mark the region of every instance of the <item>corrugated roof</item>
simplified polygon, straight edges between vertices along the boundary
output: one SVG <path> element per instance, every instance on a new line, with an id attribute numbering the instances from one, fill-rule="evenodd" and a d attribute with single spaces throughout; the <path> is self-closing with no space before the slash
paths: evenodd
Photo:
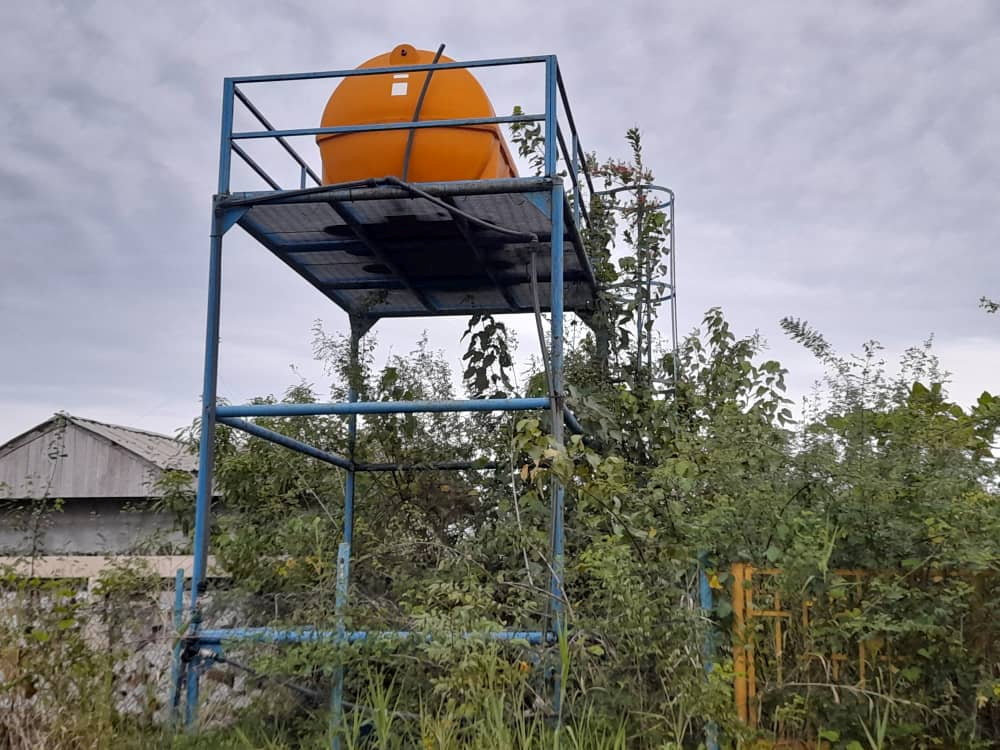
<path id="1" fill-rule="evenodd" d="M 157 433 L 73 416 L 64 412 L 59 412 L 49 419 L 0 445 L 0 457 L 5 454 L 49 431 L 62 422 L 71 423 L 113 443 L 163 470 L 175 470 L 195 472 L 198 466 L 197 456 L 191 453 L 187 444 L 175 438 Z"/>
<path id="2" fill-rule="evenodd" d="M 143 458 L 164 470 L 196 471 L 198 464 L 197 456 L 191 453 L 187 444 L 175 438 L 153 432 L 86 419 L 63 414 L 66 419 L 81 428 L 96 434 Z"/>

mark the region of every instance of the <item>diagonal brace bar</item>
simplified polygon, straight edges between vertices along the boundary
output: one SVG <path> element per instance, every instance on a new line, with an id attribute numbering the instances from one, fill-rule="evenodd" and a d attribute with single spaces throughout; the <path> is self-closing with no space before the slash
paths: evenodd
<path id="1" fill-rule="evenodd" d="M 419 464 L 373 463 L 360 463 L 355 466 L 356 471 L 373 472 L 431 471 L 492 470 L 503 468 L 503 464 L 495 462 L 459 461 L 450 462 L 434 462 Z"/>
<path id="2" fill-rule="evenodd" d="M 219 416 L 216 421 L 254 436 L 301 453 L 341 468 L 350 469 L 353 465 L 349 459 L 334 454 L 328 453 L 302 442 L 259 426 L 241 419 L 223 417 Z"/>

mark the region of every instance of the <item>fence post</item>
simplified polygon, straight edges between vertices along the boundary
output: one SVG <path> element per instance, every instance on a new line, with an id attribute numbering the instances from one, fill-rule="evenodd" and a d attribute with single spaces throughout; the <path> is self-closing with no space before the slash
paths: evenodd
<path id="1" fill-rule="evenodd" d="M 733 644 L 732 648 L 734 663 L 734 698 L 736 706 L 737 715 L 741 722 L 748 723 L 749 717 L 747 676 L 747 655 L 744 643 L 745 635 L 745 594 L 744 587 L 746 568 L 745 563 L 733 563 L 731 571 L 733 581 L 732 596 L 733 618 Z"/>
<path id="2" fill-rule="evenodd" d="M 707 553 L 699 553 L 699 592 L 700 606 L 706 625 L 703 647 L 704 670 L 707 678 L 714 668 L 715 645 L 714 640 L 714 626 L 712 622 L 712 612 L 714 607 L 712 590 L 707 571 Z M 714 721 L 707 721 L 705 728 L 705 744 L 707 750 L 719 750 L 718 737 L 718 727 Z"/>

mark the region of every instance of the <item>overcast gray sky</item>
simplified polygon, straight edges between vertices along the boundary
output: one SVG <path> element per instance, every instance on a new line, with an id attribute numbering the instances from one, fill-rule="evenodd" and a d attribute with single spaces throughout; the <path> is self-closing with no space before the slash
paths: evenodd
<path id="1" fill-rule="evenodd" d="M 404 41 L 431 50 L 442 41 L 455 59 L 558 53 L 585 147 L 604 155 L 625 155 L 624 129 L 639 124 L 657 180 L 677 190 L 680 329 L 691 329 L 709 306 L 721 305 L 742 334 L 759 329 L 792 373 L 792 386 L 801 394 L 819 372 L 806 354 L 783 337 L 776 323 L 784 314 L 807 318 L 842 351 L 856 351 L 866 338 L 879 338 L 892 354 L 935 333 L 937 351 L 954 377 L 953 394 L 967 403 L 982 389 L 1000 389 L 1000 320 L 976 308 L 981 294 L 1000 294 L 1000 2 L 880 2 L 555 2 L 184 2 L 38 0 L 0 3 L 0 220 L 5 231 L 0 266 L 0 442 L 63 408 L 77 415 L 170 432 L 198 414 L 211 194 L 215 188 L 221 84 L 224 75 L 349 68 Z M 346 322 L 343 314 L 237 230 L 227 240 L 220 394 L 234 401 L 281 390 L 296 379 L 288 366 L 319 382 L 321 373 L 310 359 L 310 326 L 318 318 L 332 331 Z M 376 327 L 383 351 L 405 352 L 425 326 L 434 343 L 453 351 L 464 321 L 385 321 Z M 324 84 L 262 97 L 279 126 L 315 126 L 329 90 Z M 525 74 L 484 80 L 499 112 L 538 101 L 541 79 Z M 316 158 L 315 145 L 305 141 L 299 148 Z"/>

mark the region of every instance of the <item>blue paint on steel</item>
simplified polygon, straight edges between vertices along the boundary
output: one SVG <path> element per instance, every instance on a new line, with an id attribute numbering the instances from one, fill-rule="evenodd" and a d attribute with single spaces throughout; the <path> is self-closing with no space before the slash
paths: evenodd
<path id="1" fill-rule="evenodd" d="M 193 551 L 193 562 L 190 605 L 192 632 L 197 632 L 201 619 L 198 601 L 205 579 L 209 535 L 212 486 L 217 390 L 219 338 L 221 303 L 222 242 L 223 231 L 218 216 L 213 216 L 210 250 L 209 283 L 206 328 L 199 459 Z M 196 721 L 199 695 L 199 662 L 196 656 L 188 663 L 187 676 L 186 722 L 189 727 Z"/>
<path id="2" fill-rule="evenodd" d="M 373 414 L 432 413 L 451 412 L 516 411 L 544 409 L 550 406 L 549 399 L 541 397 L 528 398 L 496 399 L 480 399 L 445 401 L 347 402 L 343 403 L 263 404 L 231 405 L 219 405 L 216 410 L 219 417 L 266 417 L 287 416 Z"/>
<path id="3" fill-rule="evenodd" d="M 354 506 L 356 487 L 356 469 L 354 463 L 357 435 L 357 414 L 351 414 L 348 420 L 348 455 L 350 456 L 352 465 L 347 476 L 345 486 L 345 501 L 343 525 L 343 539 L 348 545 L 348 553 L 353 542 L 354 514 Z M 358 341 L 352 335 L 352 368 L 357 366 Z M 348 403 L 357 403 L 357 392 L 353 385 L 348 390 Z"/>
<path id="4" fill-rule="evenodd" d="M 577 129 L 561 73 L 557 66 L 556 74 L 559 92 L 563 106 L 566 115 L 566 119 L 572 134 L 576 137 Z M 594 187 L 590 171 L 584 168 L 584 175 L 586 179 L 589 191 L 594 194 Z M 577 142 L 577 149 L 582 163 L 586 166 L 586 155 L 579 143 L 579 139 L 575 138 Z"/>
<path id="5" fill-rule="evenodd" d="M 546 60 L 545 88 L 546 94 L 545 100 L 544 153 L 544 170 L 546 175 L 554 180 L 558 178 L 556 166 L 558 154 L 557 133 L 557 82 L 556 78 L 558 65 L 555 56 L 548 56 Z"/>
<path id="6" fill-rule="evenodd" d="M 564 256 L 564 195 L 561 181 L 557 181 L 555 156 L 556 86 L 557 65 L 554 56 L 547 67 L 547 107 L 552 125 L 546 132 L 546 161 L 551 163 L 547 172 L 553 179 L 551 221 L 552 227 L 550 273 L 550 320 L 552 390 L 551 399 L 553 440 L 559 448 L 564 444 L 563 428 L 564 410 L 563 376 Z M 550 591 L 554 631 L 565 636 L 564 592 L 563 588 L 564 570 L 564 485 L 553 475 L 551 492 Z M 555 673 L 553 684 L 553 706 L 560 723 L 562 712 L 562 669 Z"/>
<path id="7" fill-rule="evenodd" d="M 179 710 L 183 669 L 181 658 L 183 651 L 183 643 L 179 637 L 172 650 L 172 663 L 170 705 L 170 717 L 171 723 L 176 723 L 179 718 Z M 183 613 L 184 603 L 183 599 L 185 574 L 183 569 L 178 569 L 175 574 L 175 593 L 173 609 L 173 623 L 175 632 L 179 633 L 183 620 Z"/>
<path id="8" fill-rule="evenodd" d="M 242 431 L 276 444 L 296 451 L 341 468 L 350 469 L 352 464 L 349 459 L 323 451 L 312 446 L 255 424 L 236 418 L 217 417 L 217 422 Z"/>
<path id="9" fill-rule="evenodd" d="M 235 140 L 307 136 L 418 129 L 423 128 L 456 127 L 541 121 L 547 118 L 545 114 L 527 114 L 487 117 L 465 118 L 377 123 L 359 125 L 255 131 L 243 131 L 231 133 L 231 138 Z"/>
<path id="10" fill-rule="evenodd" d="M 241 76 L 230 79 L 236 83 L 262 83 L 284 81 L 355 77 L 391 73 L 405 73 L 432 70 L 462 69 L 471 68 L 509 66 L 547 62 L 551 56 L 523 56 L 507 58 L 496 58 L 468 61 L 439 63 L 435 64 L 421 64 L 375 68 L 359 68 L 338 70 L 282 74 Z"/>
<path id="11" fill-rule="evenodd" d="M 224 194 L 229 192 L 231 171 L 231 141 L 233 121 L 234 87 L 233 79 L 225 78 L 223 85 L 223 93 L 219 171 L 217 193 Z"/>
<path id="12" fill-rule="evenodd" d="M 231 641 L 246 641 L 278 644 L 283 643 L 307 643 L 338 640 L 342 637 L 348 644 L 371 640 L 398 640 L 415 639 L 432 640 L 433 635 L 411 631 L 351 631 L 341 634 L 337 630 L 293 629 L 262 628 L 240 628 L 208 629 L 201 631 L 195 639 L 199 645 L 219 645 Z M 475 640 L 479 639 L 505 642 L 524 641 L 530 644 L 538 645 L 544 642 L 553 643 L 556 639 L 555 633 L 539 631 L 509 631 L 475 632 L 464 631 L 444 637 L 465 640 Z"/>
<path id="13" fill-rule="evenodd" d="M 479 460 L 465 461 L 417 463 L 355 463 L 355 470 L 359 472 L 391 472 L 414 471 L 451 471 L 474 470 L 497 470 L 509 465 L 498 462 L 494 462 Z"/>
<path id="14" fill-rule="evenodd" d="M 249 209 L 244 207 L 217 209 L 217 221 L 220 233 L 224 234 L 230 230 L 234 225 L 242 219 Z"/>
<path id="15" fill-rule="evenodd" d="M 186 665 L 185 725 L 190 732 L 194 729 L 197 721 L 199 708 L 201 657 L 196 654 L 191 656 Z"/>
<path id="16" fill-rule="evenodd" d="M 699 581 L 699 601 L 703 616 L 709 624 L 706 633 L 703 648 L 704 671 L 709 674 L 714 670 L 714 653 L 715 649 L 711 616 L 714 606 L 712 590 L 706 569 L 707 565 L 707 555 L 703 552 L 699 557 L 698 573 Z M 719 750 L 718 735 L 718 727 L 714 721 L 708 721 L 705 727 L 705 742 L 707 750 Z"/>
<path id="17" fill-rule="evenodd" d="M 564 243 L 563 188 L 557 172 L 558 154 L 558 66 L 555 56 L 550 56 L 546 61 L 545 96 L 545 109 L 546 115 L 544 137 L 545 174 L 553 180 L 550 210 L 552 232 L 550 245 L 551 249 L 550 272 L 551 360 L 552 385 L 551 402 L 553 441 L 560 447 L 563 443 L 563 375 Z M 559 479 L 553 476 L 551 485 L 549 606 L 552 614 L 552 628 L 557 634 L 564 631 L 563 594 L 563 515 L 564 489 Z M 561 717 L 561 672 L 555 671 L 553 682 L 553 705 L 557 715 Z"/>
<path id="18" fill-rule="evenodd" d="M 351 545 L 346 539 L 346 513 L 345 516 L 345 540 L 338 546 L 335 612 L 337 620 L 336 632 L 338 641 L 343 641 L 345 634 L 344 612 L 347 605 L 351 549 Z M 336 667 L 330 701 L 331 705 L 330 723 L 331 741 L 331 750 L 340 750 L 343 730 L 343 709 L 344 667 L 342 659 L 338 658 L 338 663 Z"/>
<path id="19" fill-rule="evenodd" d="M 581 203 L 579 199 L 582 192 L 582 188 L 579 177 L 578 170 L 577 138 L 575 133 L 572 134 L 573 150 L 567 146 L 562 130 L 557 124 L 557 137 L 563 160 L 567 164 L 570 182 L 574 192 L 573 226 L 578 228 L 581 214 L 589 227 L 589 215 L 586 208 Z"/>
<path id="20" fill-rule="evenodd" d="M 534 192 L 526 193 L 522 196 L 526 199 L 542 212 L 545 216 L 549 216 L 551 212 L 551 187 L 549 187 L 543 192 Z"/>
<path id="21" fill-rule="evenodd" d="M 582 188 L 579 177 L 579 140 L 575 129 L 572 133 L 572 155 L 570 160 L 574 191 L 573 216 L 574 227 L 580 228 L 580 223 L 583 195 Z"/>
<path id="22" fill-rule="evenodd" d="M 212 236 L 202 413 L 202 432 L 196 512 L 190 630 L 179 646 L 196 646 L 188 664 L 187 721 L 197 720 L 198 675 L 211 651 L 221 654 L 223 640 L 257 640 L 276 644 L 330 640 L 354 642 L 370 639 L 429 639 L 431 635 L 406 631 L 381 632 L 347 631 L 344 616 L 348 596 L 357 471 L 353 461 L 358 415 L 441 412 L 518 411 L 551 408 L 553 439 L 562 445 L 565 429 L 582 431 L 578 421 L 565 405 L 563 374 L 563 339 L 566 273 L 564 264 L 565 240 L 572 240 L 578 255 L 582 255 L 578 226 L 590 220 L 583 199 L 583 178 L 592 194 L 593 187 L 555 56 L 541 56 L 308 73 L 228 78 L 224 81 L 218 189 Z M 508 194 L 525 198 L 551 219 L 551 366 L 554 390 L 550 398 L 494 399 L 447 401 L 359 402 L 352 386 L 347 403 L 216 406 L 222 249 L 222 236 L 236 221 L 295 270 L 301 269 L 282 253 L 295 251 L 252 232 L 253 218 L 245 215 L 251 206 L 277 200 L 306 203 L 411 197 L 407 191 L 369 181 L 307 189 L 229 195 L 232 152 L 249 157 L 235 142 L 240 139 L 275 138 L 300 166 L 300 187 L 308 176 L 320 180 L 284 138 L 293 136 L 537 121 L 544 121 L 545 176 L 541 178 L 436 183 L 419 186 L 438 196 Z M 202 629 L 198 603 L 205 581 L 210 522 L 214 437 L 216 419 L 347 469 L 343 537 L 339 549 L 335 630 L 254 628 Z M 320 79 L 447 69 L 545 63 L 545 114 L 276 130 L 235 84 Z M 453 634 L 457 638 L 554 644 L 557 633 L 565 632 L 564 593 L 564 486 L 554 480 L 552 490 L 550 602 L 555 626 L 543 630 Z M 330 454 L 237 418 L 259 416 L 294 416 L 316 414 L 347 415 L 349 446 L 347 458 Z M 233 107 L 238 98 L 266 129 L 233 133 Z M 573 213 L 569 221 L 562 181 L 557 172 L 560 152 L 569 169 L 574 198 Z M 352 336 L 356 341 L 373 322 L 364 310 L 352 312 Z M 330 707 L 342 711 L 343 671 L 339 672 Z M 570 145 L 559 127 L 560 96 L 569 126 Z M 278 185 L 252 159 L 246 161 L 274 189 Z M 344 299 L 333 290 L 320 289 L 347 310 Z M 594 285 L 592 269 L 584 255 L 580 262 Z M 459 468 L 470 462 L 452 462 L 444 468 Z M 175 675 L 175 688 L 179 691 L 184 675 Z M 439 314 L 466 312 L 443 307 Z M 578 273 L 571 264 L 570 280 Z M 377 318 L 394 316 L 380 311 Z M 560 700 L 557 677 L 556 706 Z"/>
<path id="23" fill-rule="evenodd" d="M 583 428 L 576 417 L 569 408 L 569 407 L 563 404 L 563 412 L 565 421 L 571 432 L 580 435 L 584 434 Z"/>
<path id="24" fill-rule="evenodd" d="M 175 593 L 173 611 L 173 624 L 176 630 L 181 627 L 183 620 L 183 599 L 185 574 L 183 568 L 178 568 L 175 573 Z"/>
<path id="25" fill-rule="evenodd" d="M 354 522 L 354 506 L 356 487 L 356 468 L 354 464 L 357 438 L 357 414 L 351 414 L 348 419 L 348 454 L 351 464 L 347 474 L 345 487 L 342 541 L 338 548 L 335 608 L 338 638 L 343 641 L 345 634 L 345 612 L 348 600 L 350 567 Z M 343 700 L 345 669 L 342 659 L 338 658 L 330 700 L 330 723 L 331 750 L 341 750 L 343 733 Z M 355 403 L 359 399 L 356 385 L 360 364 L 359 357 L 360 341 L 364 334 L 371 326 L 365 321 L 352 317 L 350 321 L 348 403 Z"/>

